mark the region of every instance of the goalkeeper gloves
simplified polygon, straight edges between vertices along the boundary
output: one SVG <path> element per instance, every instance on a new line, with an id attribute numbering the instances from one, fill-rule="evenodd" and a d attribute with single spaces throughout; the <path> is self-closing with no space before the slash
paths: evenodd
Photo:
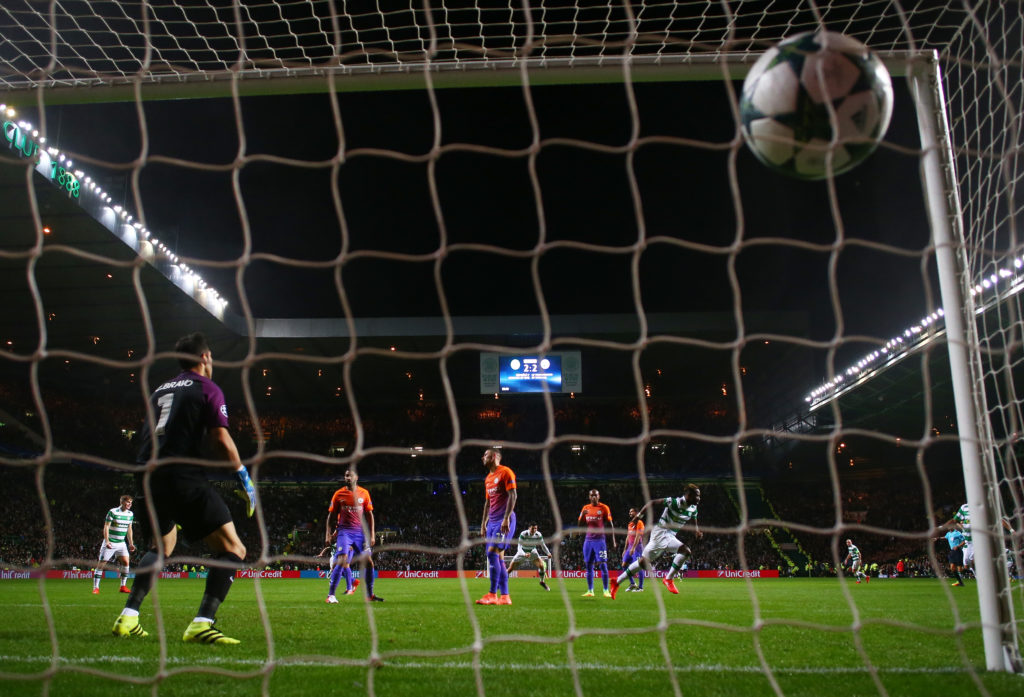
<path id="1" fill-rule="evenodd" d="M 247 516 L 252 517 L 255 511 L 256 499 L 256 490 L 246 468 L 243 465 L 236 473 L 239 479 L 240 487 L 239 496 L 244 500 L 247 505 Z"/>

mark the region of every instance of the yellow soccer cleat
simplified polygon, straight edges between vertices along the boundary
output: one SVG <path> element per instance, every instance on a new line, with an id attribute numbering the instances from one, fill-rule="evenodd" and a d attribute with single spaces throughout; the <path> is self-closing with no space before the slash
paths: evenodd
<path id="1" fill-rule="evenodd" d="M 134 616 L 120 615 L 115 622 L 112 631 L 113 636 L 120 638 L 126 638 L 131 637 L 142 638 L 148 636 L 148 632 L 144 631 L 139 624 L 138 616 Z"/>
<path id="2" fill-rule="evenodd" d="M 213 628 L 212 622 L 197 622 L 193 621 L 184 632 L 183 641 L 193 643 L 221 645 L 233 645 L 242 643 L 239 640 L 226 636 L 218 630 Z"/>
<path id="3" fill-rule="evenodd" d="M 589 590 L 583 594 L 582 593 L 582 597 L 595 597 L 593 590 Z"/>

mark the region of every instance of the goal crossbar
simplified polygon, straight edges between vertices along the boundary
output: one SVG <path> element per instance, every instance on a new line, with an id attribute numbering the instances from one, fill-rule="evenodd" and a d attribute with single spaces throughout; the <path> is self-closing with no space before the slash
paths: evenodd
<path id="1" fill-rule="evenodd" d="M 2 81 L 0 91 L 7 104 L 18 106 L 36 104 L 40 89 L 45 90 L 45 103 L 51 105 L 182 99 L 217 98 L 319 93 L 328 92 L 391 91 L 424 89 L 428 77 L 432 88 L 473 88 L 521 86 L 527 77 L 530 85 L 599 84 L 622 82 L 692 82 L 728 79 L 742 80 L 760 54 L 741 52 L 721 52 L 710 54 L 676 55 L 622 55 L 562 58 L 520 58 L 392 63 L 241 70 L 234 72 L 148 73 L 111 77 L 85 76 L 73 79 L 30 79 Z M 906 76 L 915 62 L 935 60 L 935 50 L 893 50 L 877 52 L 892 76 Z"/>

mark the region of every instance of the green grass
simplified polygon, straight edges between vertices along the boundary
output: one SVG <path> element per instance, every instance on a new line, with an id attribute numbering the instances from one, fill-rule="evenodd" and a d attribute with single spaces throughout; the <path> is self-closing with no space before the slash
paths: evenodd
<path id="1" fill-rule="evenodd" d="M 233 695 L 477 695 L 478 681 L 486 695 L 574 695 L 577 681 L 583 694 L 673 694 L 673 674 L 683 695 L 774 695 L 773 680 L 785 695 L 874 695 L 928 695 L 1024 695 L 1024 677 L 985 672 L 975 588 L 951 589 L 938 580 L 879 580 L 859 585 L 834 579 L 726 580 L 684 580 L 678 597 L 659 592 L 651 583 L 644 594 L 622 594 L 617 600 L 580 598 L 585 583 L 573 579 L 545 594 L 533 580 L 512 579 L 512 607 L 477 607 L 471 602 L 486 590 L 484 580 L 467 580 L 468 596 L 457 580 L 382 580 L 376 588 L 388 601 L 367 606 L 360 591 L 331 607 L 323 602 L 327 583 L 316 580 L 264 580 L 238 580 L 219 614 L 219 628 L 244 642 L 235 648 L 185 645 L 180 638 L 202 595 L 202 580 L 166 580 L 147 601 L 140 619 L 150 638 L 118 640 L 109 631 L 125 599 L 107 579 L 99 596 L 90 595 L 90 581 L 3 581 L 0 585 L 0 695 L 194 696 Z M 161 643 L 155 600 L 159 602 L 166 641 Z M 1017 618 L 1024 617 L 1017 591 Z"/>

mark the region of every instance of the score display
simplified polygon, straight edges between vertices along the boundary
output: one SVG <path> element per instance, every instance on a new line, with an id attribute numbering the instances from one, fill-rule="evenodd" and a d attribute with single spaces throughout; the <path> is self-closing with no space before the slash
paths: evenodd
<path id="1" fill-rule="evenodd" d="M 503 393 L 532 392 L 562 392 L 561 356 L 502 356 L 499 360 L 499 391 Z"/>
<path id="2" fill-rule="evenodd" d="M 547 391 L 554 393 L 581 392 L 580 351 L 546 353 L 542 354 L 499 354 L 487 353 L 481 354 L 481 393 L 515 394 L 520 393 L 540 393 Z"/>

